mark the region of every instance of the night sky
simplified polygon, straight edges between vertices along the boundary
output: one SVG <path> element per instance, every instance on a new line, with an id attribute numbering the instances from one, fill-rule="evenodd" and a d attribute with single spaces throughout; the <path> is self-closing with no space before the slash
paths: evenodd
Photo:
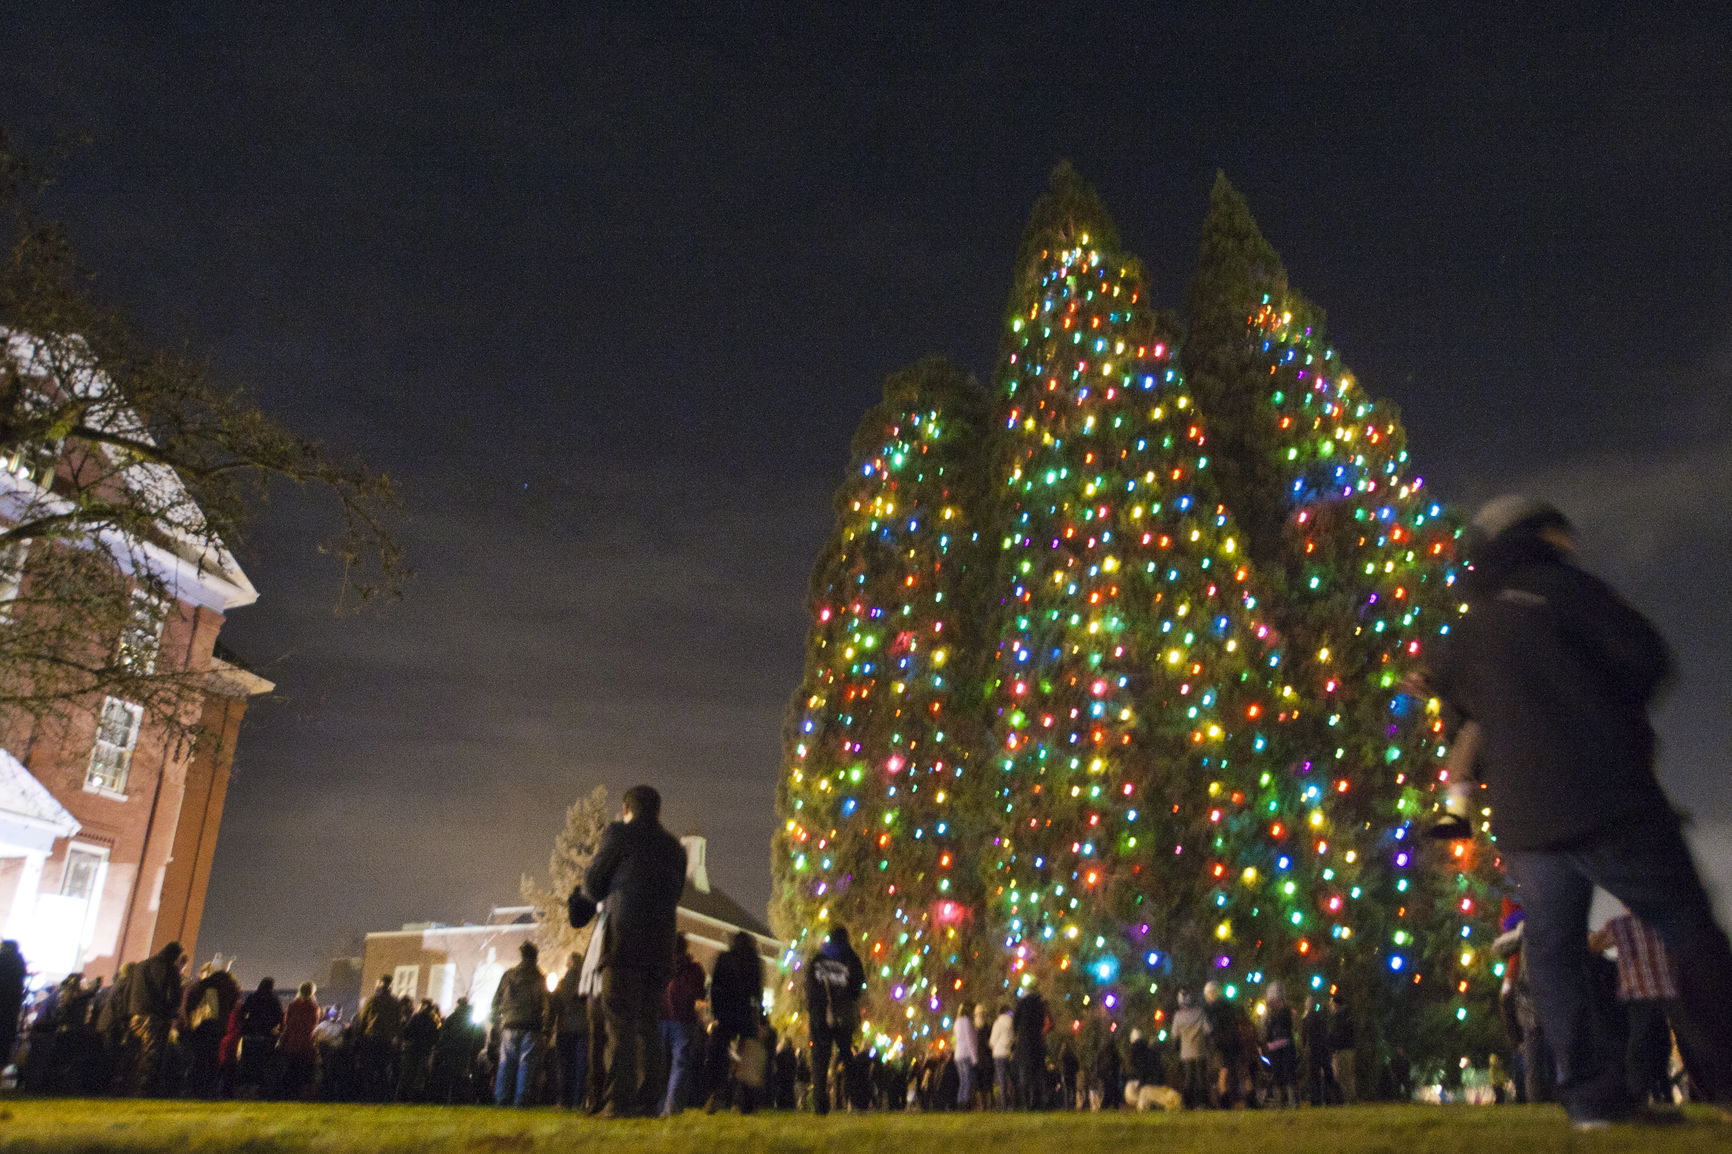
<path id="1" fill-rule="evenodd" d="M 891 370 L 938 351 L 989 379 L 1020 228 L 1053 163 L 1067 158 L 1097 186 L 1151 277 L 1154 301 L 1179 307 L 1215 170 L 1233 179 L 1366 389 L 1401 406 L 1417 466 L 1444 500 L 1468 504 L 1509 488 L 1551 496 L 1579 521 L 1587 560 L 1658 621 L 1679 652 L 1683 676 L 1660 715 L 1664 780 L 1694 817 L 1704 864 L 1732 894 L 1732 421 L 1732 13 L 1541 19 L 1525 6 L 989 5 L 984 16 L 876 21 L 707 4 L 690 19 L 640 5 L 169 5 L 23 3 L 0 12 L 0 124 L 31 149 L 78 137 L 50 200 L 113 298 L 163 338 L 187 338 L 288 425 L 361 455 L 400 481 L 415 580 L 399 604 L 357 617 L 334 616 L 339 574 L 312 547 L 333 525 L 294 491 L 275 498 L 239 550 L 262 600 L 232 617 L 224 640 L 280 688 L 245 727 L 199 951 L 237 954 L 243 979 L 316 977 L 338 939 L 415 920 L 463 921 L 516 898 L 519 874 L 540 871 L 566 804 L 595 785 L 661 787 L 670 828 L 709 834 L 712 877 L 750 908 L 765 904 L 782 715 L 804 662 L 806 577 L 827 534 L 853 428 Z"/>

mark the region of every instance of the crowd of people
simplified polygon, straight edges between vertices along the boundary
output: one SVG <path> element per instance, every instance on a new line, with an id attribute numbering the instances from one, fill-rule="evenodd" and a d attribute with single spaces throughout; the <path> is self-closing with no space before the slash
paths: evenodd
<path id="1" fill-rule="evenodd" d="M 777 1036 L 762 1013 L 763 965 L 751 936 L 741 932 L 705 976 L 676 931 L 675 913 L 685 876 L 685 849 L 659 822 L 660 795 L 644 785 L 628 790 L 569 906 L 572 926 L 593 925 L 590 946 L 551 991 L 533 944 L 503 977 L 480 1026 L 461 999 L 450 1014 L 393 994 L 386 977 L 350 1023 L 322 1011 L 309 984 L 285 1005 L 268 977 L 246 996 L 227 971 L 209 966 L 189 984 L 178 943 L 123 971 L 111 986 L 70 976 L 35 1005 L 19 1060 L 20 1084 L 38 1092 L 230 1095 L 381 1101 L 552 1103 L 617 1118 L 668 1115 L 688 1109 L 1011 1109 L 1326 1105 L 1358 1101 L 1361 1050 L 1352 1013 L 1339 995 L 1295 1008 L 1272 982 L 1257 1021 L 1215 983 L 1177 997 L 1161 1045 L 1138 1030 L 1058 1034 L 1039 990 L 1025 987 L 1012 1004 L 970 1006 L 928 1054 L 891 1056 L 858 1050 L 865 973 L 845 926 L 833 925 L 803 968 L 805 1046 Z M 1452 774 L 1485 790 L 1494 833 L 1516 888 L 1496 950 L 1507 959 L 1504 999 L 1517 1098 L 1560 1101 L 1580 1129 L 1651 1119 L 1650 1104 L 1672 1099 L 1672 1039 L 1697 1095 L 1732 1111 L 1732 954 L 1681 835 L 1681 822 L 1655 779 L 1649 705 L 1671 673 L 1670 655 L 1651 625 L 1575 564 L 1569 522 L 1551 505 L 1508 496 L 1482 508 L 1465 533 L 1467 611 L 1433 666 L 1407 688 L 1439 699 L 1452 728 Z M 15 1032 L 22 1007 L 24 964 L 10 941 L 0 948 L 0 1030 Z M 1457 781 L 1440 836 L 1473 836 L 1481 807 Z M 1380 1068 L 1375 1097 L 1409 1098 L 1413 1070 L 1400 1049 Z M 1590 939 L 1587 914 L 1596 884 L 1626 903 L 1627 914 Z M 0 1053 L 12 1053 L 15 1036 L 0 1035 Z"/>
<path id="2" fill-rule="evenodd" d="M 1181 994 L 1167 1046 L 1140 1032 L 1049 1040 L 1052 1020 L 1040 993 L 1028 989 L 1011 1005 L 966 1007 L 951 1036 L 922 1055 L 857 1050 L 864 971 L 841 925 L 806 963 L 806 1045 L 778 1036 L 762 1012 L 763 964 L 751 935 L 739 932 L 706 975 L 679 935 L 657 1009 L 657 1044 L 648 1052 L 645 1073 L 661 1116 L 692 1109 L 868 1110 L 1038 1109 L 1317 1104 L 1353 1101 L 1353 1081 L 1339 1061 L 1352 1027 L 1339 999 L 1331 1012 L 1314 1002 L 1310 1017 L 1323 1025 L 1301 1048 L 1293 1014 L 1275 985 L 1260 1028 L 1212 982 L 1199 1003 Z M 0 944 L 0 996 L 23 1011 L 24 1031 L 0 1042 L 16 1058 L 17 1086 L 29 1093 L 454 1104 L 546 1105 L 606 1112 L 608 1088 L 605 1008 L 582 990 L 585 956 L 575 954 L 551 991 L 535 945 L 526 942 L 481 1016 L 461 997 L 446 1014 L 429 1000 L 397 996 L 385 975 L 349 1021 L 321 1005 L 310 982 L 285 999 L 268 977 L 245 993 L 230 970 L 209 962 L 188 978 L 184 953 L 174 944 L 107 984 L 74 975 L 24 1000 L 25 966 L 14 942 Z M 1173 1102 L 1153 1101 L 1138 1091 L 1172 1083 Z"/>
<path id="3" fill-rule="evenodd" d="M 488 1006 L 472 1007 L 461 997 L 447 1014 L 431 1001 L 397 995 L 384 975 L 348 1022 L 320 1004 L 310 982 L 288 998 L 268 976 L 247 992 L 229 969 L 212 962 L 191 977 L 178 942 L 121 971 L 113 984 L 72 975 L 24 1005 L 25 965 L 13 941 L 0 945 L 0 1021 L 28 1023 L 16 1052 L 17 1084 L 28 1092 L 383 1102 L 554 1105 L 612 1116 L 670 1115 L 686 1109 L 918 1109 L 1116 1107 L 1138 1103 L 1138 1090 L 1173 1083 L 1190 1106 L 1353 1101 L 1351 1021 L 1338 1000 L 1332 1013 L 1315 1004 L 1302 1033 L 1276 985 L 1260 1028 L 1212 982 L 1197 1005 L 1183 995 L 1172 1019 L 1170 1048 L 1132 1030 L 1123 1049 L 1116 1033 L 1047 1042 L 1053 1023 L 1042 995 L 1030 988 L 995 1012 L 982 1003 L 957 1016 L 954 1034 L 924 1054 L 888 1055 L 858 1048 L 866 974 L 846 926 L 832 925 L 813 956 L 803 959 L 804 1046 L 776 1035 L 763 1010 L 764 964 L 752 935 L 740 931 L 705 974 L 673 920 L 685 873 L 684 849 L 659 823 L 659 797 L 647 786 L 627 791 L 620 821 L 610 824 L 572 906 L 573 923 L 594 922 L 589 951 L 571 956 L 557 983 L 550 982 L 533 942 L 521 945 L 519 963 L 501 975 Z M 0 1053 L 13 1054 L 17 1036 L 0 1038 Z"/>

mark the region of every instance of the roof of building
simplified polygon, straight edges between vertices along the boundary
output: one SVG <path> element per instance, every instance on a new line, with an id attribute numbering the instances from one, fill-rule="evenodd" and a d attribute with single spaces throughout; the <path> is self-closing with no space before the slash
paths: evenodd
<path id="1" fill-rule="evenodd" d="M 18 759 L 5 750 L 0 750 L 0 813 L 41 826 L 60 837 L 73 837 L 80 830 L 80 823 Z"/>
<path id="2" fill-rule="evenodd" d="M 706 891 L 698 889 L 688 877 L 679 902 L 680 909 L 736 927 L 765 938 L 774 938 L 773 934 L 762 918 L 754 916 L 721 890 L 711 887 Z"/>
<path id="3" fill-rule="evenodd" d="M 688 878 L 679 902 L 680 911 L 749 932 L 761 938 L 774 940 L 774 935 L 763 919 L 752 915 L 729 896 L 718 889 L 701 890 Z M 529 927 L 534 924 L 532 907 L 524 906 L 494 907 L 485 923 L 455 925 L 433 922 L 409 923 L 395 931 L 376 931 L 366 936 L 371 937 L 386 935 L 468 933 L 485 930 L 497 932 Z"/>

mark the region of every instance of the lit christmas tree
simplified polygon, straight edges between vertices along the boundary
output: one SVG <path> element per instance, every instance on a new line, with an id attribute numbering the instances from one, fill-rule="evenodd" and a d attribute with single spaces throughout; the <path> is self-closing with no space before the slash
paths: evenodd
<path id="1" fill-rule="evenodd" d="M 1000 620 L 985 687 L 992 715 L 990 766 L 997 822 L 987 874 L 989 925 L 1003 951 L 999 985 L 1039 985 L 1067 1029 L 1102 1015 L 1148 1023 L 1166 974 L 1200 978 L 1205 966 L 1234 967 L 1243 937 L 1229 910 L 1204 903 L 1218 875 L 1253 870 L 1249 858 L 1218 854 L 1213 826 L 1229 783 L 1252 777 L 1270 718 L 1268 649 L 1235 527 L 1211 482 L 1208 434 L 1172 362 L 1172 342 L 1149 309 L 1136 259 L 1123 252 L 1098 197 L 1067 168 L 1060 168 L 1025 232 L 999 366 L 999 432 L 994 450 Z"/>
<path id="2" fill-rule="evenodd" d="M 1182 360 L 1192 389 L 1215 431 L 1224 499 L 1245 525 L 1247 551 L 1270 596 L 1269 614 L 1284 643 L 1288 719 L 1275 748 L 1301 792 L 1293 859 L 1305 863 L 1294 883 L 1312 896 L 1318 931 L 1304 940 L 1306 985 L 1317 994 L 1336 982 L 1347 988 L 1379 1036 L 1435 1027 L 1440 1011 L 1455 1023 L 1458 1040 L 1490 1028 L 1496 975 L 1485 951 L 1497 909 L 1495 856 L 1460 843 L 1448 850 L 1421 843 L 1419 833 L 1436 800 L 1441 726 L 1434 711 L 1399 690 L 1458 611 L 1453 562 L 1455 527 L 1412 470 L 1397 412 L 1365 394 L 1323 336 L 1322 313 L 1289 288 L 1280 260 L 1258 230 L 1242 198 L 1218 177 L 1191 290 Z M 1294 967 L 1271 959 L 1270 968 L 1291 974 Z"/>
<path id="3" fill-rule="evenodd" d="M 789 943 L 783 1005 L 797 1014 L 799 969 L 833 921 L 849 925 L 869 974 L 868 1036 L 881 1046 L 923 1037 L 932 1029 L 944 990 L 954 991 L 973 964 L 980 897 L 967 838 L 969 775 L 980 743 L 980 627 L 989 618 L 974 591 L 982 581 L 978 524 L 987 395 L 976 381 L 938 359 L 889 377 L 882 402 L 864 417 L 855 435 L 850 480 L 838 491 L 838 529 L 814 572 L 810 601 L 815 622 L 804 680 L 791 709 L 787 742 L 789 764 L 779 795 L 777 930 Z"/>
<path id="4" fill-rule="evenodd" d="M 1493 854 L 1421 844 L 1420 826 L 1436 803 L 1441 730 L 1434 711 L 1398 690 L 1454 615 L 1451 523 L 1411 472 L 1397 414 L 1362 393 L 1322 336 L 1320 314 L 1288 288 L 1280 263 L 1229 186 L 1215 188 L 1180 356 L 1095 192 L 1063 166 L 1034 210 L 1020 249 L 992 397 L 940 361 L 894 376 L 855 438 L 853 477 L 840 493 L 838 531 L 815 575 L 809 665 L 791 717 L 777 854 L 778 928 L 791 942 L 788 979 L 831 920 L 855 927 L 871 981 L 872 1042 L 893 1048 L 945 1036 L 959 1005 L 1038 984 L 1064 1030 L 1122 1022 L 1156 1027 L 1176 988 L 1213 978 L 1250 1003 L 1276 978 L 1298 995 L 1344 988 L 1381 1032 L 1400 1022 L 1416 1045 L 1428 1021 L 1448 1026 L 1440 1046 L 1485 1023 L 1494 972 L 1482 954 L 1496 889 Z"/>

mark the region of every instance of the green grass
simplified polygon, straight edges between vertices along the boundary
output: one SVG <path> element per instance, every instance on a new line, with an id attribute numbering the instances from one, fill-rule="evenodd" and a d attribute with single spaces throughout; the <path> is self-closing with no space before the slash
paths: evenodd
<path id="1" fill-rule="evenodd" d="M 931 1154 L 961 1150 L 970 1154 L 1126 1154 L 1138 1150 L 1175 1154 L 1522 1154 L 1551 1151 L 1680 1154 L 1732 1149 L 1732 1126 L 1697 1108 L 1684 1124 L 1663 1128 L 1618 1128 L 1588 1135 L 1571 1132 L 1557 1108 L 1382 1106 L 1321 1110 L 1178 1114 L 914 1115 L 759 1115 L 749 1118 L 689 1113 L 674 1121 L 606 1122 L 549 1110 L 41 1099 L 0 1099 L 0 1151 L 195 1154 L 308 1151 L 330 1154 L 516 1154 L 520 1152 L 595 1151 L 640 1154 L 796 1154 L 800 1152 Z"/>

